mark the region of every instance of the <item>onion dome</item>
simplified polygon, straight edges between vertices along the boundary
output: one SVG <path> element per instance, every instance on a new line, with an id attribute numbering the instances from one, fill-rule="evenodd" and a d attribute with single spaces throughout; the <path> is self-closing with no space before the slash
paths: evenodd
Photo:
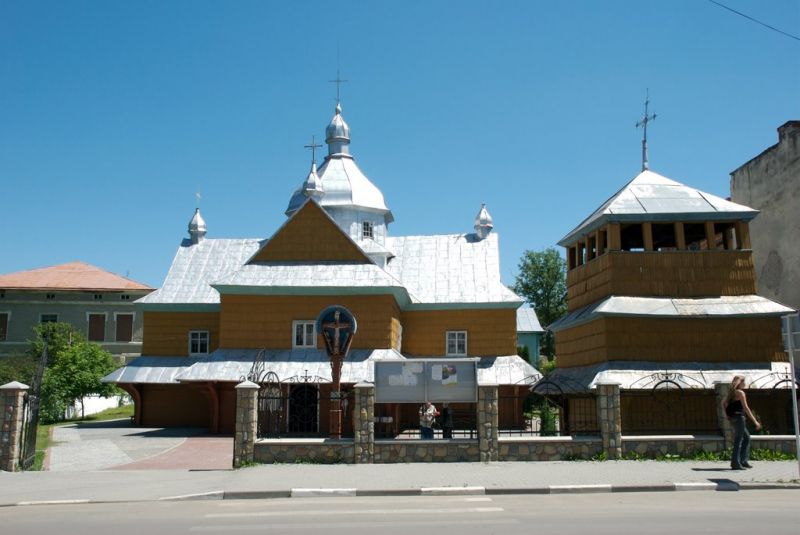
<path id="1" fill-rule="evenodd" d="M 207 232 L 207 227 L 205 222 L 200 213 L 200 209 L 196 208 L 195 212 L 188 225 L 188 230 L 192 244 L 197 244 L 203 240 Z"/>
<path id="2" fill-rule="evenodd" d="M 350 128 L 344 120 L 341 113 L 342 109 L 338 101 L 335 109 L 335 114 L 326 128 L 326 138 L 325 140 L 328 145 L 328 152 L 329 156 L 338 155 L 349 155 L 350 132 Z"/>
<path id="3" fill-rule="evenodd" d="M 312 161 L 311 170 L 303 185 L 302 190 L 303 194 L 308 197 L 312 197 L 318 200 L 324 195 L 323 185 L 317 173 L 316 163 Z"/>
<path id="4" fill-rule="evenodd" d="M 479 240 L 485 239 L 493 229 L 493 222 L 492 218 L 488 212 L 485 204 L 482 204 L 479 212 L 475 219 L 474 229 Z"/>

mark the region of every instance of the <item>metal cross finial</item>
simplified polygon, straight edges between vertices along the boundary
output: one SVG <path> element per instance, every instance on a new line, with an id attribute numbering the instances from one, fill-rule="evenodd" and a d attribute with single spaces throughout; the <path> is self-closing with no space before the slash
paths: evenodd
<path id="1" fill-rule="evenodd" d="M 316 144 L 315 141 L 315 136 L 312 135 L 312 141 L 310 145 L 304 145 L 304 148 L 308 148 L 312 150 L 312 163 L 316 163 L 315 158 L 315 150 L 316 148 L 320 148 L 323 146 L 320 144 Z"/>
<path id="2" fill-rule="evenodd" d="M 338 67 L 337 70 L 337 76 L 335 80 L 329 80 L 330 83 L 336 83 L 337 87 L 337 94 L 336 98 L 338 104 L 340 101 L 340 87 L 341 83 L 349 82 L 349 80 L 343 79 L 340 78 L 340 73 Z"/>
<path id="3" fill-rule="evenodd" d="M 636 128 L 643 127 L 642 154 L 642 171 L 649 170 L 649 164 L 647 150 L 647 125 L 656 119 L 657 115 L 656 114 L 648 115 L 649 99 L 649 89 L 648 87 L 646 94 L 644 117 L 636 123 Z"/>
<path id="4" fill-rule="evenodd" d="M 199 208 L 199 206 L 201 198 L 201 194 L 200 192 L 196 192 L 195 194 L 196 200 L 196 208 Z"/>

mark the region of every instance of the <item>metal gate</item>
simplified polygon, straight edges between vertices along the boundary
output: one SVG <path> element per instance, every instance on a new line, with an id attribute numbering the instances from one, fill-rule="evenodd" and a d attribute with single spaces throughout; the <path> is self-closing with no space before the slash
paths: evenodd
<path id="1" fill-rule="evenodd" d="M 43 348 L 42 356 L 33 378 L 31 389 L 24 395 L 23 402 L 23 420 L 20 449 L 19 466 L 21 470 L 28 470 L 33 466 L 36 454 L 36 439 L 39 420 L 40 398 L 41 387 L 43 375 L 48 360 L 47 341 L 45 337 Z"/>

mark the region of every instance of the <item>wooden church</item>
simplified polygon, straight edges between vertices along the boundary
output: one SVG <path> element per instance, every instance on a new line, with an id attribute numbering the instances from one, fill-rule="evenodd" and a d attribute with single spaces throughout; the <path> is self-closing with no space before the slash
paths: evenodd
<path id="1" fill-rule="evenodd" d="M 142 356 L 104 378 L 127 391 L 135 399 L 135 422 L 145 426 L 206 426 L 213 432 L 230 433 L 234 430 L 235 385 L 249 376 L 260 382 L 267 374 L 287 401 L 279 432 L 323 437 L 328 429 L 326 404 L 331 397 L 331 367 L 315 322 L 319 312 L 331 305 L 345 306 L 356 317 L 359 327 L 341 371 L 342 395 L 356 383 L 373 380 L 375 361 L 428 358 L 478 358 L 477 381 L 508 386 L 524 382 L 538 372 L 516 354 L 517 310 L 524 301 L 501 283 L 497 237 L 487 208 L 481 207 L 471 233 L 417 236 L 392 236 L 388 229 L 394 218 L 380 190 L 361 171 L 350 152 L 350 131 L 339 104 L 326 130 L 327 155 L 318 170 L 314 161 L 306 178 L 289 200 L 286 222 L 269 238 L 235 239 L 207 239 L 207 226 L 197 209 L 189 224 L 189 237 L 181 243 L 162 287 L 136 303 L 144 318 Z M 389 407 L 396 432 L 418 427 L 417 406 Z M 261 377 L 251 377 L 256 362 Z"/>

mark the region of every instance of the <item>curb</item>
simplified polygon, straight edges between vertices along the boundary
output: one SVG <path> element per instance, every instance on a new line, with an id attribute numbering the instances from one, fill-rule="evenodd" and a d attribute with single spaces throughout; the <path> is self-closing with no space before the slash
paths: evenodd
<path id="1" fill-rule="evenodd" d="M 0 507 L 56 505 L 74 505 L 166 501 L 238 500 L 292 498 L 325 497 L 435 496 L 474 496 L 479 495 L 564 494 L 615 493 L 684 491 L 719 491 L 723 492 L 757 490 L 800 490 L 800 483 L 766 483 L 722 481 L 718 482 L 681 482 L 646 485 L 617 485 L 603 484 L 581 485 L 556 485 L 536 487 L 513 488 L 459 487 L 430 487 L 411 489 L 367 489 L 361 490 L 353 488 L 299 488 L 284 490 L 254 491 L 213 491 L 201 493 L 161 497 L 156 499 L 122 499 L 118 500 L 96 499 L 71 499 L 22 501 L 13 503 L 0 503 Z"/>

